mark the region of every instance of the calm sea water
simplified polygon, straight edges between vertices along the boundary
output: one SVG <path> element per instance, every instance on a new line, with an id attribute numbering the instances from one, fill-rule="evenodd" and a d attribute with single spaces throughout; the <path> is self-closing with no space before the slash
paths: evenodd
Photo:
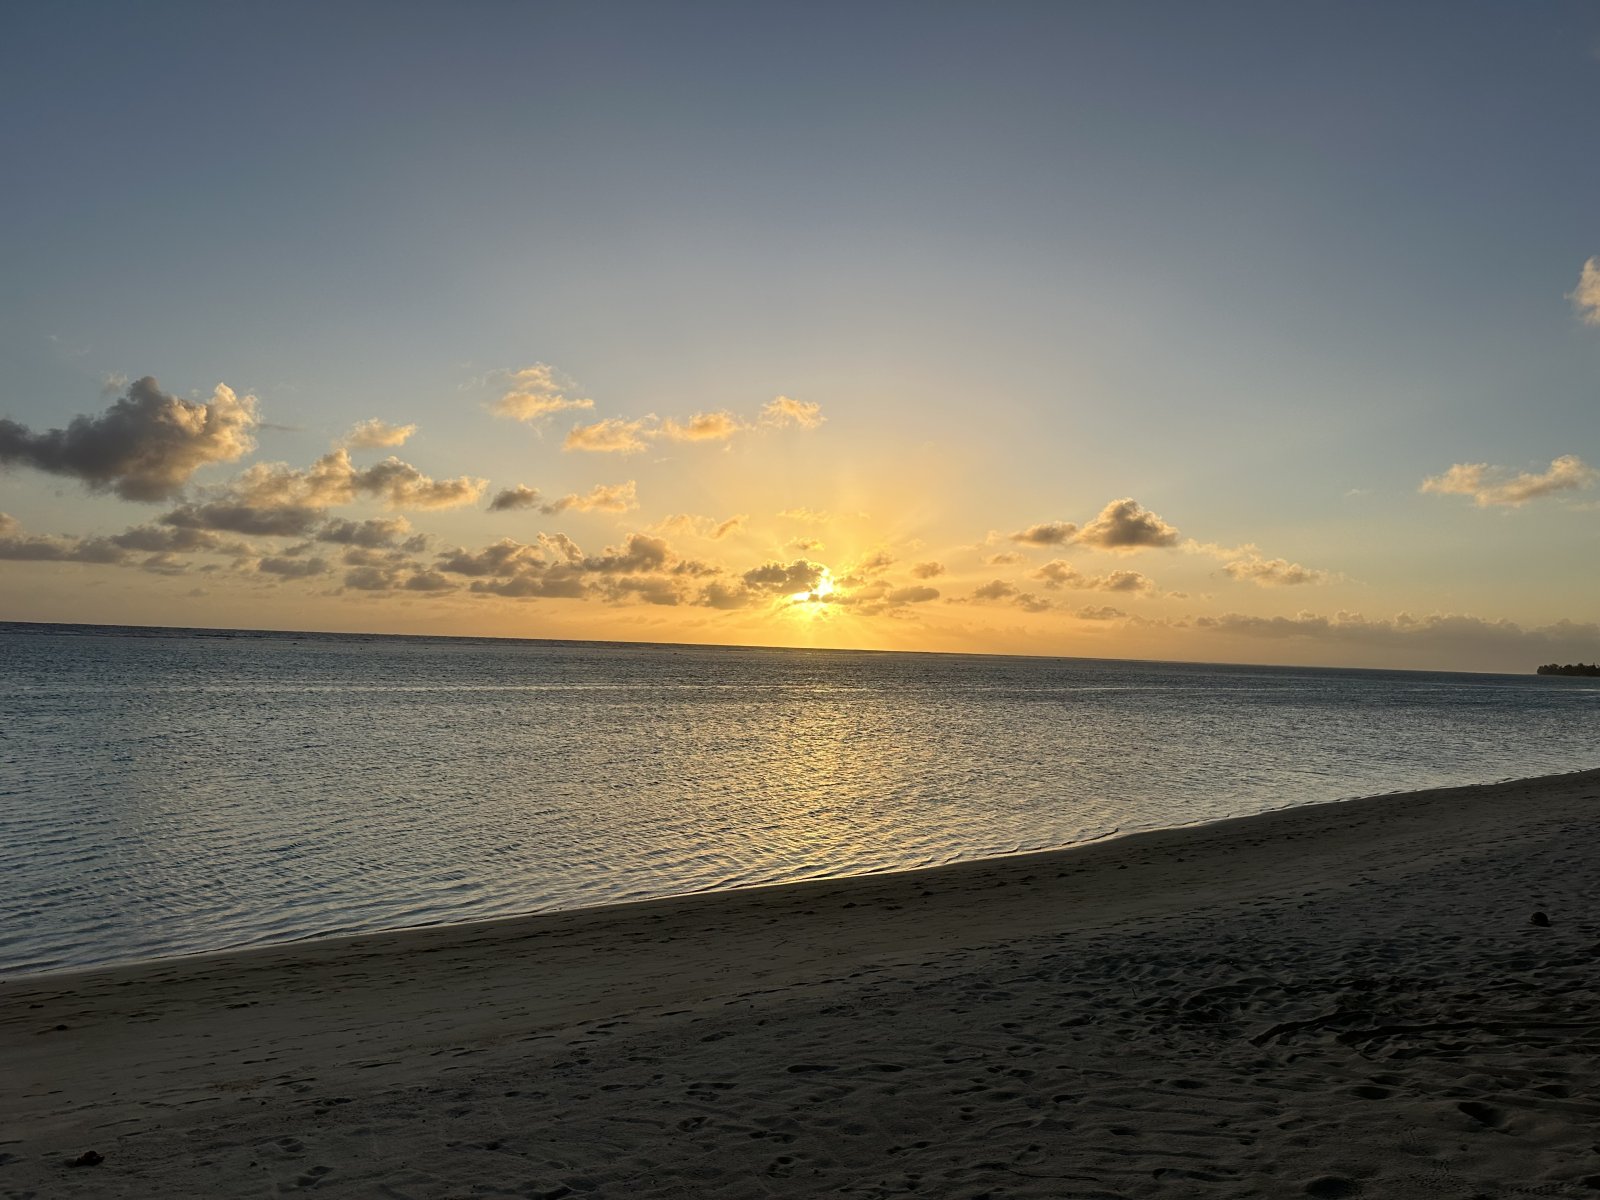
<path id="1" fill-rule="evenodd" d="M 1596 680 L 1067 660 L 571 643 L 75 629 L 0 624 L 0 972 L 14 974 L 363 930 L 413 926 L 706 890 L 898 869 L 1077 843 L 1116 833 L 1388 791 L 1595 767 Z"/>

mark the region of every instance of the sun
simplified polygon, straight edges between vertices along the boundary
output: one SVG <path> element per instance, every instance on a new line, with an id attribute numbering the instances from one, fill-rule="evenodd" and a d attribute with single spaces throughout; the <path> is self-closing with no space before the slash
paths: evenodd
<path id="1" fill-rule="evenodd" d="M 821 607 L 835 591 L 835 583 L 832 574 L 827 568 L 823 568 L 816 583 L 811 589 L 791 594 L 788 598 L 791 605 L 813 605 Z"/>

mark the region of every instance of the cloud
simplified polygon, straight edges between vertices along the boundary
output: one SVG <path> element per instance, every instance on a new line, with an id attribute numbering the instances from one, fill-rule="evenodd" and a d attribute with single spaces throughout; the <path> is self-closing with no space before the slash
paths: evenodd
<path id="1" fill-rule="evenodd" d="M 1098 590 L 1121 593 L 1148 593 L 1155 589 L 1155 583 L 1142 573 L 1126 570 L 1116 570 L 1104 576 L 1095 577 L 1089 582 L 1089 586 Z"/>
<path id="2" fill-rule="evenodd" d="M 631 533 L 626 539 L 623 547 L 619 549 L 607 548 L 603 555 L 581 559 L 581 565 L 584 570 L 612 574 L 619 574 L 663 569 L 670 554 L 668 544 L 664 539 L 641 533 Z"/>
<path id="3" fill-rule="evenodd" d="M 256 568 L 258 572 L 276 575 L 282 578 L 308 578 L 326 574 L 330 569 L 329 564 L 319 556 L 305 559 L 285 557 L 266 557 L 258 561 Z"/>
<path id="4" fill-rule="evenodd" d="M 191 552 L 221 548 L 223 544 L 214 534 L 202 528 L 141 525 L 129 528 L 122 533 L 110 536 L 110 542 L 124 549 L 154 553 Z M 243 544 L 234 544 L 230 549 L 247 550 Z"/>
<path id="5" fill-rule="evenodd" d="M 559 376 L 550 365 L 540 362 L 528 367 L 504 373 L 506 391 L 489 406 L 496 416 L 533 423 L 559 411 L 593 409 L 594 403 L 591 399 L 567 396 L 571 381 Z"/>
<path id="6" fill-rule="evenodd" d="M 458 585 L 437 571 L 425 570 L 414 573 L 404 581 L 404 590 L 431 593 L 437 593 L 456 590 Z"/>
<path id="7" fill-rule="evenodd" d="M 1424 648 L 1435 653 L 1437 662 L 1483 662 L 1485 655 L 1493 655 L 1509 669 L 1529 671 L 1540 662 L 1554 658 L 1563 661 L 1600 657 L 1600 624 L 1560 621 L 1542 627 L 1526 628 L 1508 620 L 1492 620 L 1465 614 L 1437 613 L 1419 617 L 1403 612 L 1391 618 L 1369 618 L 1357 612 L 1340 611 L 1328 616 L 1302 611 L 1291 617 L 1263 617 L 1229 613 L 1195 618 L 1194 627 L 1203 631 L 1257 639 L 1331 642 L 1379 648 L 1388 653 Z"/>
<path id="8" fill-rule="evenodd" d="M 403 517 L 389 518 L 373 518 L 358 522 L 342 519 L 330 521 L 315 532 L 316 540 L 326 543 L 374 548 L 393 547 L 412 530 L 409 522 Z"/>
<path id="9" fill-rule="evenodd" d="M 424 567 L 400 554 L 381 555 L 353 548 L 345 553 L 345 563 L 352 567 L 344 576 L 343 587 L 356 591 L 377 592 L 411 591 L 432 593 L 456 590 L 460 586 L 435 570 Z"/>
<path id="10" fill-rule="evenodd" d="M 744 419 L 726 410 L 694 413 L 686 419 L 671 418 L 661 419 L 652 414 L 633 420 L 613 416 L 587 425 L 575 425 L 564 440 L 563 449 L 600 453 L 636 453 L 645 450 L 650 442 L 662 440 L 682 442 L 724 442 L 755 427 Z M 808 429 L 815 428 L 823 419 L 818 405 L 778 397 L 762 409 L 761 424 L 769 426 L 794 426 Z"/>
<path id="11" fill-rule="evenodd" d="M 910 569 L 911 576 L 920 579 L 930 579 L 945 573 L 946 568 L 942 563 L 935 561 L 927 561 L 914 564 Z"/>
<path id="12" fill-rule="evenodd" d="M 1013 597 L 1019 594 L 1018 590 L 1015 585 L 1002 580 L 996 579 L 975 589 L 972 594 L 972 598 L 985 601 L 994 601 Z"/>
<path id="13" fill-rule="evenodd" d="M 1524 472 L 1513 476 L 1508 469 L 1487 464 L 1454 464 L 1443 474 L 1425 479 L 1419 488 L 1420 492 L 1471 496 L 1478 507 L 1501 506 L 1518 507 L 1532 500 L 1561 492 L 1591 488 L 1600 477 L 1600 472 L 1586 464 L 1576 455 L 1564 455 L 1553 459 L 1548 469 L 1538 474 Z"/>
<path id="14" fill-rule="evenodd" d="M 411 464 L 391 456 L 367 468 L 357 469 L 343 446 L 317 459 L 311 467 L 301 472 L 281 463 L 251 465 L 227 489 L 230 502 L 249 507 L 323 507 L 350 503 L 364 494 L 381 500 L 391 508 L 436 509 L 456 507 L 475 502 L 488 486 L 485 480 L 466 476 L 436 481 Z"/>
<path id="15" fill-rule="evenodd" d="M 149 556 L 141 561 L 138 565 L 141 570 L 151 573 L 169 576 L 177 576 L 187 573 L 191 565 L 188 561 L 179 560 L 169 553 L 157 553 Z"/>
<path id="16" fill-rule="evenodd" d="M 0 560 L 17 561 L 72 562 L 95 564 L 117 564 L 126 560 L 126 551 L 108 539 L 23 534 L 16 520 L 0 513 Z"/>
<path id="17" fill-rule="evenodd" d="M 868 519 L 869 514 L 862 512 L 838 512 L 812 509 L 808 507 L 800 506 L 779 511 L 775 515 L 781 518 L 812 523 L 826 523 L 839 520 L 863 520 Z"/>
<path id="18" fill-rule="evenodd" d="M 504 579 L 474 581 L 470 586 L 472 593 L 493 594 L 508 598 L 525 599 L 545 598 L 580 599 L 588 594 L 588 585 L 582 578 L 568 574 L 543 574 L 528 572 Z"/>
<path id="19" fill-rule="evenodd" d="M 825 544 L 820 539 L 812 537 L 799 537 L 791 540 L 786 544 L 786 548 L 805 553 L 818 551 L 823 549 Z"/>
<path id="20" fill-rule="evenodd" d="M 615 453 L 628 454 L 641 452 L 647 448 L 644 438 L 648 435 L 645 420 L 628 421 L 613 417 L 588 425 L 573 426 L 564 439 L 563 449 L 597 453 Z"/>
<path id="21" fill-rule="evenodd" d="M 126 499 L 149 502 L 176 496 L 198 469 L 212 463 L 235 461 L 255 447 L 251 433 L 260 421 L 254 396 L 239 397 L 226 385 L 218 384 L 208 402 L 188 402 L 162 391 L 155 379 L 146 376 L 129 385 L 125 394 L 98 417 L 77 416 L 64 428 L 36 434 L 15 421 L 0 418 L 0 464 L 30 466 L 46 472 L 78 478 L 95 490 L 111 490 Z"/>
<path id="22" fill-rule="evenodd" d="M 1582 266 L 1578 283 L 1574 291 L 1567 294 L 1583 323 L 1600 327 L 1600 257 L 1589 257 Z"/>
<path id="23" fill-rule="evenodd" d="M 1007 603 L 1031 613 L 1044 612 L 1052 607 L 1051 602 L 1030 592 L 1023 591 L 1013 584 L 999 579 L 995 579 L 978 587 L 966 598 L 952 601 L 956 603 Z"/>
<path id="24" fill-rule="evenodd" d="M 1179 539 L 1178 531 L 1153 512 L 1144 509 L 1132 498 L 1123 498 L 1109 502 L 1094 520 L 1077 533 L 1073 540 L 1077 543 L 1107 550 L 1125 551 L 1175 546 Z"/>
<path id="25" fill-rule="evenodd" d="M 389 591 L 397 586 L 398 576 L 395 572 L 382 566 L 361 566 L 348 571 L 344 578 L 344 586 L 351 589 L 366 591 Z"/>
<path id="26" fill-rule="evenodd" d="M 753 591 L 771 594 L 794 595 L 802 592 L 811 593 L 819 586 L 828 570 L 823 564 L 804 559 L 797 559 L 788 564 L 770 562 L 745 572 L 742 577 L 745 586 Z"/>
<path id="27" fill-rule="evenodd" d="M 1011 552 L 1004 552 L 991 555 L 984 560 L 987 565 L 996 566 L 1014 565 L 1027 561 L 1024 555 Z"/>
<path id="28" fill-rule="evenodd" d="M 713 581 L 704 587 L 695 602 L 701 606 L 721 610 L 733 610 L 745 607 L 752 601 L 752 592 L 746 587 L 739 584 L 731 584 L 720 581 Z"/>
<path id="29" fill-rule="evenodd" d="M 930 586 L 909 586 L 890 590 L 885 597 L 890 604 L 911 604 L 928 602 L 939 598 L 940 594 L 939 590 Z"/>
<path id="30" fill-rule="evenodd" d="M 503 489 L 494 496 L 489 505 L 489 511 L 510 511 L 531 509 L 537 507 L 541 500 L 541 494 L 538 489 L 519 484 L 512 488 Z"/>
<path id="31" fill-rule="evenodd" d="M 582 495 L 571 493 L 557 500 L 542 506 L 541 512 L 553 515 L 568 511 L 628 512 L 638 507 L 635 480 L 622 483 L 596 486 L 587 493 Z"/>
<path id="32" fill-rule="evenodd" d="M 1079 528 L 1075 523 L 1058 521 L 1040 523 L 1009 535 L 1009 540 L 1020 543 L 1038 546 L 1060 545 L 1073 539 Z"/>
<path id="33" fill-rule="evenodd" d="M 506 538 L 476 551 L 470 551 L 460 548 L 440 554 L 437 565 L 440 570 L 471 577 L 508 576 L 515 574 L 524 567 L 544 567 L 545 561 L 539 548 Z"/>
<path id="34" fill-rule="evenodd" d="M 256 463 L 245 469 L 228 487 L 229 498 L 235 503 L 259 508 L 293 506 L 319 508 L 353 502 L 356 495 L 354 483 L 355 469 L 347 449 L 339 448 L 322 456 L 304 471 L 294 469 L 283 463 Z"/>
<path id="35" fill-rule="evenodd" d="M 801 558 L 788 563 L 772 561 L 746 571 L 735 581 L 714 580 L 704 585 L 691 602 L 699 606 L 722 610 L 733 610 L 771 601 L 775 597 L 804 596 L 807 601 L 841 602 L 844 598 L 837 590 L 822 596 L 817 590 L 830 573 L 824 564 Z"/>
<path id="36" fill-rule="evenodd" d="M 185 504 L 159 518 L 162 524 L 178 528 L 233 532 L 252 536 L 301 537 L 308 535 L 323 519 L 325 514 L 323 509 L 296 505 L 262 508 L 234 502 L 220 501 L 202 504 Z"/>
<path id="37" fill-rule="evenodd" d="M 761 419 L 764 424 L 776 426 L 792 425 L 805 429 L 815 429 L 826 419 L 820 414 L 820 404 L 792 399 L 780 394 L 761 409 Z"/>
<path id="38" fill-rule="evenodd" d="M 1155 591 L 1154 581 L 1137 571 L 1117 570 L 1101 576 L 1085 575 L 1065 560 L 1056 558 L 1032 573 L 1032 577 L 1043 582 L 1047 589 L 1071 588 L 1123 593 L 1148 593 Z"/>
<path id="39" fill-rule="evenodd" d="M 357 424 L 344 436 L 343 444 L 353 449 L 394 448 L 402 445 L 417 431 L 417 424 L 395 425 L 373 418 Z"/>
<path id="40" fill-rule="evenodd" d="M 688 514 L 672 514 L 663 519 L 658 526 L 661 530 L 678 533 L 685 533 L 714 540 L 720 540 L 742 527 L 747 518 L 743 513 L 718 522 L 713 518 Z"/>
<path id="41" fill-rule="evenodd" d="M 646 436 L 661 437 L 676 441 L 716 441 L 727 440 L 746 428 L 734 415 L 725 411 L 694 414 L 683 423 L 670 419 L 662 423 L 659 430 L 651 432 Z"/>
<path id="42" fill-rule="evenodd" d="M 1084 620 L 1101 622 L 1122 619 L 1128 615 L 1121 610 L 1108 606 L 1090 606 L 1077 609 L 1074 615 Z"/>
<path id="43" fill-rule="evenodd" d="M 1249 581 L 1265 587 L 1328 583 L 1331 577 L 1327 572 L 1306 567 L 1280 558 L 1266 559 L 1255 553 L 1251 553 L 1243 557 L 1225 563 L 1222 570 L 1232 578 Z"/>
<path id="44" fill-rule="evenodd" d="M 392 508 L 437 509 L 455 507 L 476 502 L 487 486 L 487 480 L 464 477 L 447 480 L 435 480 L 425 475 L 415 467 L 392 456 L 377 464 L 353 475 L 352 484 L 357 491 L 378 496 Z"/>
<path id="45" fill-rule="evenodd" d="M 542 502 L 542 495 L 537 489 L 521 485 L 498 492 L 489 505 L 489 511 L 525 510 L 535 508 L 548 516 L 570 511 L 626 512 L 638 508 L 636 484 L 633 480 L 618 484 L 598 485 L 585 494 L 572 493 L 551 502 Z"/>
<path id="46" fill-rule="evenodd" d="M 458 549 L 439 554 L 435 566 L 436 572 L 473 578 L 470 591 L 521 599 L 598 597 L 616 602 L 637 598 L 653 604 L 675 604 L 683 600 L 685 581 L 712 573 L 712 567 L 676 556 L 663 538 L 633 532 L 620 547 L 608 547 L 601 555 L 589 555 L 563 534 L 540 535 L 537 544 L 524 544 L 508 538 L 477 551 Z"/>

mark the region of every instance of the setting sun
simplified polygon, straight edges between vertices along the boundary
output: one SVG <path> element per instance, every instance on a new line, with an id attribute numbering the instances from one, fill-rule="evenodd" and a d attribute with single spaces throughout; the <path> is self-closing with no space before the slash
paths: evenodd
<path id="1" fill-rule="evenodd" d="M 807 611 L 813 613 L 825 607 L 835 593 L 835 584 L 831 571 L 824 567 L 820 572 L 814 585 L 809 589 L 796 592 L 788 597 L 791 606 L 805 606 Z"/>

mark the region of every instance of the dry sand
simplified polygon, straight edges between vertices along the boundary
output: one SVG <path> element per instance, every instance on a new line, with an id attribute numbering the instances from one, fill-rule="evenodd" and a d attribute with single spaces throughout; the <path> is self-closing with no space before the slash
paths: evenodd
<path id="1" fill-rule="evenodd" d="M 1050 853 L 847 881 L 817 883 L 12 980 L 0 987 L 0 1197 L 266 1197 L 305 1190 L 359 1197 L 1151 1196 L 1600 1197 L 1600 857 L 1594 850 L 1600 771 L 1545 779 L 1322 805 Z M 102 1163 L 66 1165 L 91 1150 Z"/>

